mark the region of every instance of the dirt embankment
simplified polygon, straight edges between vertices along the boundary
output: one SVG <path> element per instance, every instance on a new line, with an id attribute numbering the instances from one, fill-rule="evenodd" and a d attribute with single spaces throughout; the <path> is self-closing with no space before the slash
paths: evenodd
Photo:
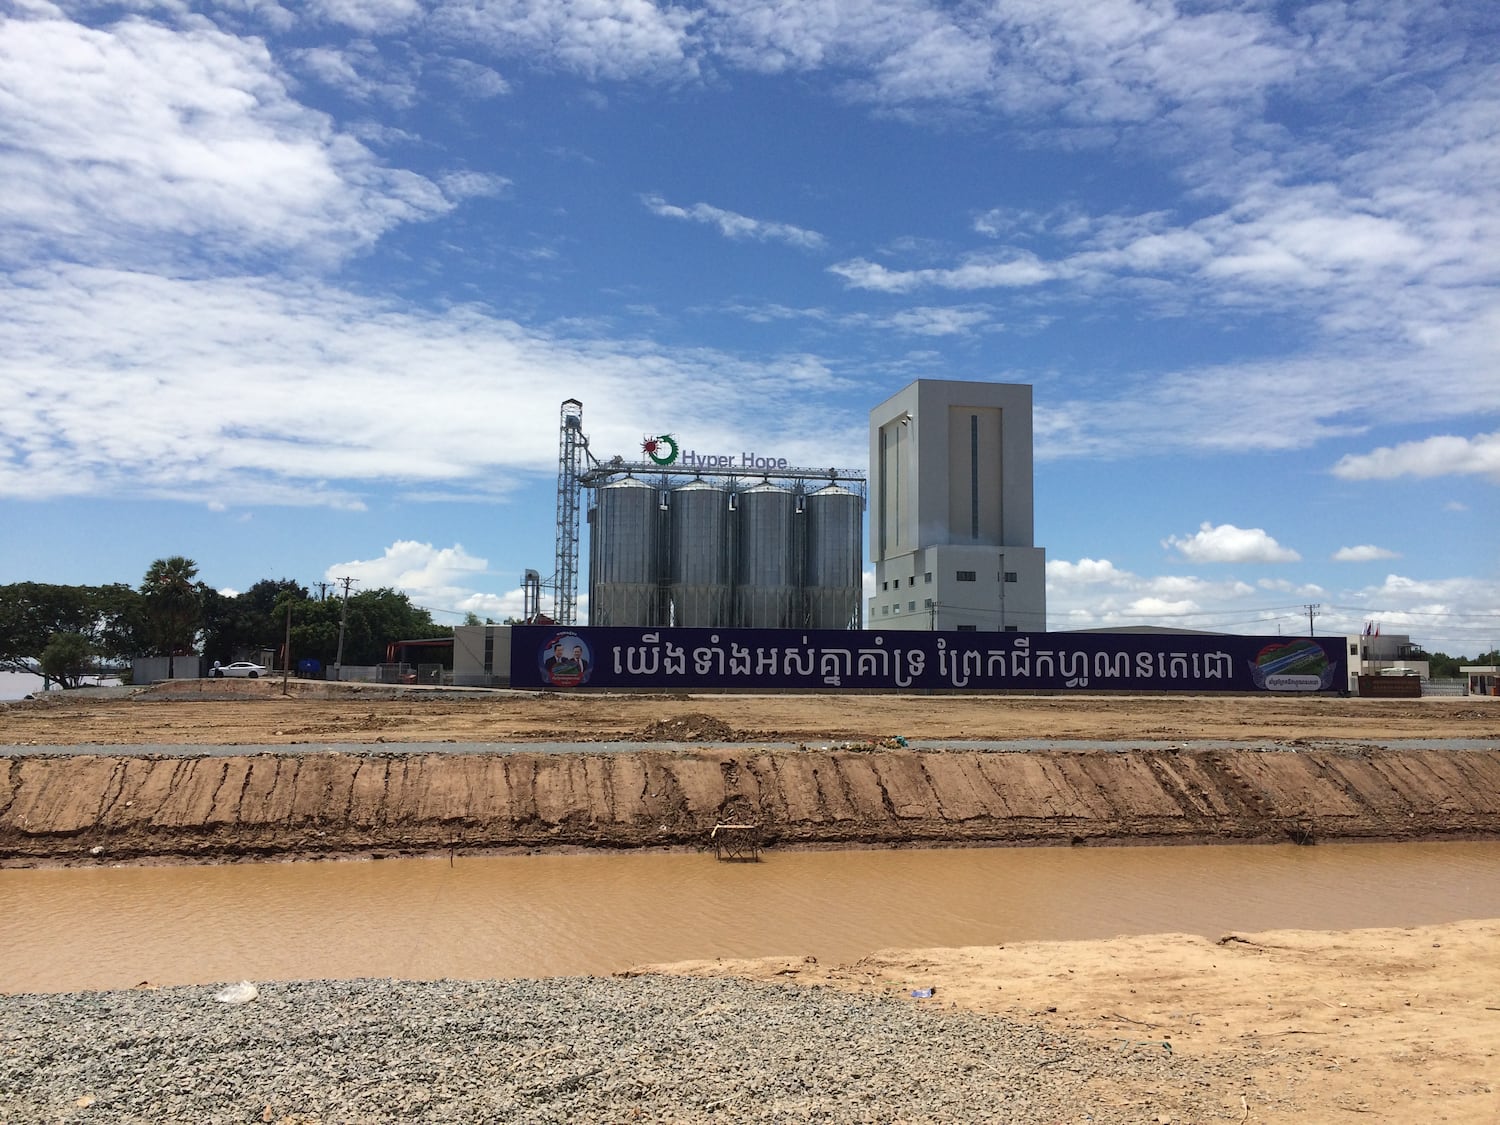
<path id="1" fill-rule="evenodd" d="M 1066 753 L 878 750 L 759 751 L 642 751 L 589 754 L 306 753 L 170 757 L 95 755 L 14 757 L 0 777 L 0 863 L 110 862 L 155 858 L 223 859 L 510 848 L 700 845 L 718 821 L 756 821 L 770 844 L 1061 843 L 1239 841 L 1500 836 L 1500 751 L 1199 751 L 1155 749 Z"/>
<path id="2" fill-rule="evenodd" d="M 128 697 L 93 699 L 64 694 L 0 707 L 0 744 L 101 746 L 100 753 L 0 756 L 0 864 L 386 853 L 465 849 L 700 845 L 718 821 L 755 821 L 771 845 L 1120 842 L 1500 836 L 1500 749 L 1394 750 L 1377 745 L 1391 738 L 1500 739 L 1500 708 L 1466 701 L 1258 697 L 569 696 L 503 693 L 468 696 L 319 684 L 207 681 L 167 685 Z M 434 752 L 434 742 L 524 743 L 545 741 L 743 743 L 728 749 L 624 749 L 592 754 Z M 1140 750 L 993 752 L 965 747 L 971 739 L 1139 740 Z M 195 754 L 191 746 L 285 745 L 266 754 Z M 1172 747 L 1170 740 L 1217 739 L 1263 746 L 1226 749 Z M 181 754 L 117 753 L 106 746 L 184 746 Z M 943 742 L 941 751 L 901 750 L 897 736 Z M 332 752 L 329 743 L 364 743 L 368 750 Z"/>

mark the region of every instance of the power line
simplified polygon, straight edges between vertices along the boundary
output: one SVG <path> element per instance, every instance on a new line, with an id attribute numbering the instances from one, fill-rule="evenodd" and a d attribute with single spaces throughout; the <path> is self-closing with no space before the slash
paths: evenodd
<path id="1" fill-rule="evenodd" d="M 1341 606 L 1330 606 L 1331 609 L 1350 614 L 1383 614 L 1425 617 L 1437 617 L 1459 619 L 1471 619 L 1485 621 L 1500 621 L 1500 613 L 1470 613 L 1434 610 L 1430 611 L 1388 608 L 1361 607 Z"/>

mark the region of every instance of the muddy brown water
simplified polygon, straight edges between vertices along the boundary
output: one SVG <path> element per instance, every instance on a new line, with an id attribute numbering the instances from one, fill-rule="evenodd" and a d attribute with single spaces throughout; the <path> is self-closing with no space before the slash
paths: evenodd
<path id="1" fill-rule="evenodd" d="M 1500 916 L 1500 842 L 1449 842 L 1351 845 L 984 849 L 770 853 L 757 864 L 720 863 L 703 854 L 534 855 L 166 867 L 0 870 L 0 991 L 63 991 L 240 980 L 378 977 L 425 979 L 604 974 L 649 961 L 809 954 L 826 963 L 853 960 L 876 949 L 975 945 L 1175 932 L 1208 936 L 1271 929 L 1339 929 L 1414 925 Z"/>

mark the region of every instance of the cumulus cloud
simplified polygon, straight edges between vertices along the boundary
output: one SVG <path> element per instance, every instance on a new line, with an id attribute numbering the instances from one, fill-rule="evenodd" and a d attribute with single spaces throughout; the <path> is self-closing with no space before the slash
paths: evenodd
<path id="1" fill-rule="evenodd" d="M 350 576 L 362 589 L 391 588 L 406 594 L 414 603 L 433 612 L 443 624 L 457 624 L 448 619 L 470 613 L 498 621 L 523 614 L 525 594 L 520 587 L 487 593 L 482 587 L 493 587 L 495 576 L 489 571 L 487 559 L 472 555 L 458 542 L 447 548 L 415 540 L 398 540 L 386 547 L 379 558 L 340 562 L 329 567 L 323 577 L 331 582 Z"/>
<path id="2" fill-rule="evenodd" d="M 1110 560 L 1084 558 L 1075 563 L 1064 560 L 1048 560 L 1047 573 L 1048 582 L 1064 588 L 1098 584 L 1125 585 L 1135 580 L 1135 576 L 1118 569 Z"/>
<path id="3" fill-rule="evenodd" d="M 819 249 L 825 244 L 822 234 L 785 223 L 756 219 L 701 202 L 685 207 L 669 203 L 657 193 L 642 197 L 643 203 L 652 213 L 662 217 L 707 224 L 715 227 L 727 238 L 783 242 L 803 249 Z"/>
<path id="4" fill-rule="evenodd" d="M 386 547 L 380 558 L 334 563 L 323 576 L 329 580 L 349 576 L 365 587 L 392 587 L 410 591 L 448 591 L 470 583 L 474 576 L 486 572 L 487 561 L 471 555 L 459 544 L 444 548 L 413 540 L 399 540 Z"/>
<path id="5" fill-rule="evenodd" d="M 1047 592 L 1050 629 L 1089 629 L 1145 626 L 1266 635 L 1305 632 L 1307 603 L 1318 602 L 1317 630 L 1321 634 L 1358 634 L 1366 621 L 1377 616 L 1386 632 L 1405 632 L 1432 651 L 1478 653 L 1492 645 L 1493 620 L 1500 619 L 1500 582 L 1466 577 L 1424 579 L 1389 573 L 1380 583 L 1352 588 L 1329 589 L 1314 582 L 1278 578 L 1260 579 L 1253 585 L 1234 579 L 1219 581 L 1194 576 L 1137 574 L 1106 559 L 1084 559 L 1047 561 Z M 1280 596 L 1273 604 L 1267 604 L 1268 595 Z"/>
<path id="6" fill-rule="evenodd" d="M 1500 431 L 1469 438 L 1451 435 L 1442 435 L 1389 447 L 1382 447 L 1365 454 L 1347 454 L 1333 468 L 1334 475 L 1347 480 L 1380 480 L 1408 476 L 1423 478 L 1450 475 L 1479 475 L 1500 484 Z"/>
<path id="7" fill-rule="evenodd" d="M 1500 582 L 1469 577 L 1423 578 L 1391 573 L 1380 582 L 1348 592 L 1346 599 L 1354 607 L 1350 612 L 1378 618 L 1384 633 L 1407 633 L 1430 651 L 1475 655 L 1495 646 L 1494 623 L 1500 616 Z M 1353 633 L 1360 629 L 1346 626 L 1343 631 Z"/>
<path id="8" fill-rule="evenodd" d="M 1399 553 L 1376 545 L 1367 544 L 1363 545 L 1341 547 L 1331 556 L 1334 561 L 1345 562 L 1362 562 L 1391 559 L 1400 557 Z"/>
<path id="9" fill-rule="evenodd" d="M 1197 532 L 1189 536 L 1169 536 L 1161 545 L 1175 550 L 1185 559 L 1196 562 L 1219 563 L 1283 563 L 1300 561 L 1301 556 L 1294 550 L 1282 546 L 1262 528 L 1243 529 L 1231 524 L 1214 525 L 1205 520 Z"/>
<path id="10" fill-rule="evenodd" d="M 1275 632 L 1278 622 L 1291 619 L 1291 607 L 1258 605 L 1257 588 L 1236 579 L 1212 580 L 1178 574 L 1142 575 L 1121 567 L 1110 560 L 1084 557 L 1075 562 L 1060 559 L 1047 562 L 1048 615 L 1051 628 L 1077 629 L 1146 626 L 1233 632 Z"/>

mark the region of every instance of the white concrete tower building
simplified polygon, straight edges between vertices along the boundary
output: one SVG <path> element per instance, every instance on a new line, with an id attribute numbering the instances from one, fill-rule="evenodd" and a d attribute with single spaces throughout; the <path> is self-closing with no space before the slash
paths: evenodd
<path id="1" fill-rule="evenodd" d="M 870 416 L 870 542 L 876 586 L 865 625 L 867 629 L 1042 631 L 1046 630 L 1045 551 L 1033 543 L 1032 392 L 1030 385 L 919 379 L 873 409 Z"/>

